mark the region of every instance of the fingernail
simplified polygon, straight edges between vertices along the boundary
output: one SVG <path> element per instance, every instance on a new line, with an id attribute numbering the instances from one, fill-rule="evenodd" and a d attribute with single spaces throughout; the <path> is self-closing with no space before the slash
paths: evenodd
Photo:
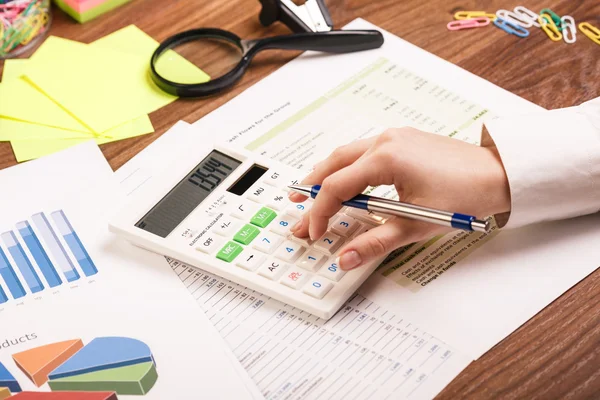
<path id="1" fill-rule="evenodd" d="M 303 220 L 302 219 L 296 223 L 291 229 L 291 233 L 292 231 L 293 233 L 297 231 L 301 228 L 303 224 Z"/>
<path id="2" fill-rule="evenodd" d="M 303 196 L 300 194 L 295 192 L 291 192 L 289 193 L 288 194 L 288 198 L 293 201 L 297 201 L 301 200 Z"/>
<path id="3" fill-rule="evenodd" d="M 314 232 L 314 225 L 311 224 L 309 227 L 309 236 L 312 241 L 315 241 L 316 239 L 316 234 Z"/>
<path id="4" fill-rule="evenodd" d="M 338 264 L 342 270 L 350 270 L 355 268 L 361 265 L 362 259 L 357 251 L 350 251 L 346 252 L 336 259 Z"/>

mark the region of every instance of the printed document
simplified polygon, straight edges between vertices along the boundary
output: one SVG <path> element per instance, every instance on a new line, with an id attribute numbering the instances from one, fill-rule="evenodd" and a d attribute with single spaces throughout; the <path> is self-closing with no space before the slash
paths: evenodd
<path id="1" fill-rule="evenodd" d="M 258 399 L 261 395 L 206 317 L 199 315 L 197 306 L 185 291 L 162 257 L 129 245 L 108 232 L 106 217 L 113 207 L 122 203 L 112 170 L 96 145 L 90 142 L 45 158 L 0 171 L 0 185 L 4 193 L 0 215 L 0 391 L 4 395 L 23 391 L 40 392 L 77 391 L 78 399 L 99 398 L 96 392 L 117 392 L 111 399 L 197 399 L 200 392 L 205 398 Z"/>

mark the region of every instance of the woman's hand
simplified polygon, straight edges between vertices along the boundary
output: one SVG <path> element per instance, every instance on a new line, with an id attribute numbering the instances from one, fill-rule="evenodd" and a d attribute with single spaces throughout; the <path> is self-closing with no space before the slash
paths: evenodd
<path id="1" fill-rule="evenodd" d="M 291 229 L 297 237 L 310 236 L 313 240 L 318 238 L 326 231 L 329 219 L 339 211 L 343 202 L 361 193 L 369 186 L 394 185 L 401 201 L 442 210 L 473 215 L 482 217 L 510 211 L 510 196 L 508 182 L 502 164 L 495 147 L 481 147 L 446 137 L 424 132 L 412 128 L 388 129 L 379 136 L 354 142 L 336 149 L 328 158 L 316 165 L 314 171 L 303 180 L 302 184 L 321 184 L 321 189 L 309 213 Z M 402 218 L 395 218 L 355 238 L 340 251 L 339 266 L 348 271 L 397 248 L 453 229 L 424 222 Z M 294 192 L 289 198 L 297 203 L 307 198 Z"/>

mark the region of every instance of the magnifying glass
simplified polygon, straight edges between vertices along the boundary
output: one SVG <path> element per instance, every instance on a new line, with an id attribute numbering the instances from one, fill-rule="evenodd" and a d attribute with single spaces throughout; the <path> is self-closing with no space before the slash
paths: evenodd
<path id="1" fill-rule="evenodd" d="M 309 32 L 251 40 L 243 40 L 231 32 L 214 28 L 202 28 L 179 33 L 164 41 L 155 51 L 151 59 L 150 72 L 152 80 L 165 92 L 181 97 L 201 97 L 213 95 L 229 88 L 239 81 L 248 68 L 256 54 L 264 50 L 275 49 L 310 51 L 317 51 L 331 53 L 346 53 L 378 48 L 384 43 L 383 35 L 377 30 L 337 30 L 316 33 Z M 180 68 L 173 68 L 173 61 L 182 56 L 208 75 L 206 75 L 190 64 L 187 73 Z"/>

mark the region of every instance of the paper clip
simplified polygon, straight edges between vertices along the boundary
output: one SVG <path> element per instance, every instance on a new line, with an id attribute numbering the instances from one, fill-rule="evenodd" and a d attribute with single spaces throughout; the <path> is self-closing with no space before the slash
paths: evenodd
<path id="1" fill-rule="evenodd" d="M 550 15 L 546 14 L 541 14 L 538 18 L 538 22 L 540 23 L 541 27 L 547 35 L 552 41 L 558 41 L 562 40 L 562 35 Z"/>
<path id="2" fill-rule="evenodd" d="M 576 42 L 576 27 L 575 23 L 574 18 L 568 15 L 566 15 L 561 18 L 561 24 L 563 27 L 563 38 L 566 43 L 571 44 Z"/>
<path id="3" fill-rule="evenodd" d="M 494 25 L 508 33 L 513 34 L 521 38 L 529 37 L 529 31 L 525 28 L 519 25 L 514 24 L 501 18 L 497 18 L 497 19 L 493 21 Z"/>
<path id="4" fill-rule="evenodd" d="M 525 28 L 529 28 L 533 25 L 529 18 L 523 18 L 522 16 L 510 11 L 501 9 L 496 12 L 497 17 L 509 22 L 515 25 L 521 26 Z"/>
<path id="5" fill-rule="evenodd" d="M 514 12 L 521 18 L 519 19 L 526 19 L 533 25 L 531 26 L 540 27 L 540 25 L 537 21 L 538 14 L 527 8 L 523 6 L 518 6 L 514 8 Z"/>
<path id="6" fill-rule="evenodd" d="M 562 31 L 561 21 L 561 17 L 559 16 L 549 8 L 545 8 L 540 11 L 540 15 L 547 14 L 552 20 L 559 31 Z"/>
<path id="7" fill-rule="evenodd" d="M 471 19 L 479 17 L 486 17 L 493 21 L 498 17 L 495 14 L 491 13 L 487 13 L 484 11 L 459 11 L 454 14 L 454 18 L 457 20 L 462 20 Z"/>
<path id="8" fill-rule="evenodd" d="M 481 27 L 486 26 L 490 24 L 490 19 L 486 17 L 478 17 L 472 19 L 451 21 L 447 25 L 447 29 L 453 31 L 465 29 Z"/>
<path id="9" fill-rule="evenodd" d="M 600 29 L 594 26 L 587 22 L 583 22 L 578 25 L 579 28 L 581 32 L 595 43 L 600 45 Z"/>

